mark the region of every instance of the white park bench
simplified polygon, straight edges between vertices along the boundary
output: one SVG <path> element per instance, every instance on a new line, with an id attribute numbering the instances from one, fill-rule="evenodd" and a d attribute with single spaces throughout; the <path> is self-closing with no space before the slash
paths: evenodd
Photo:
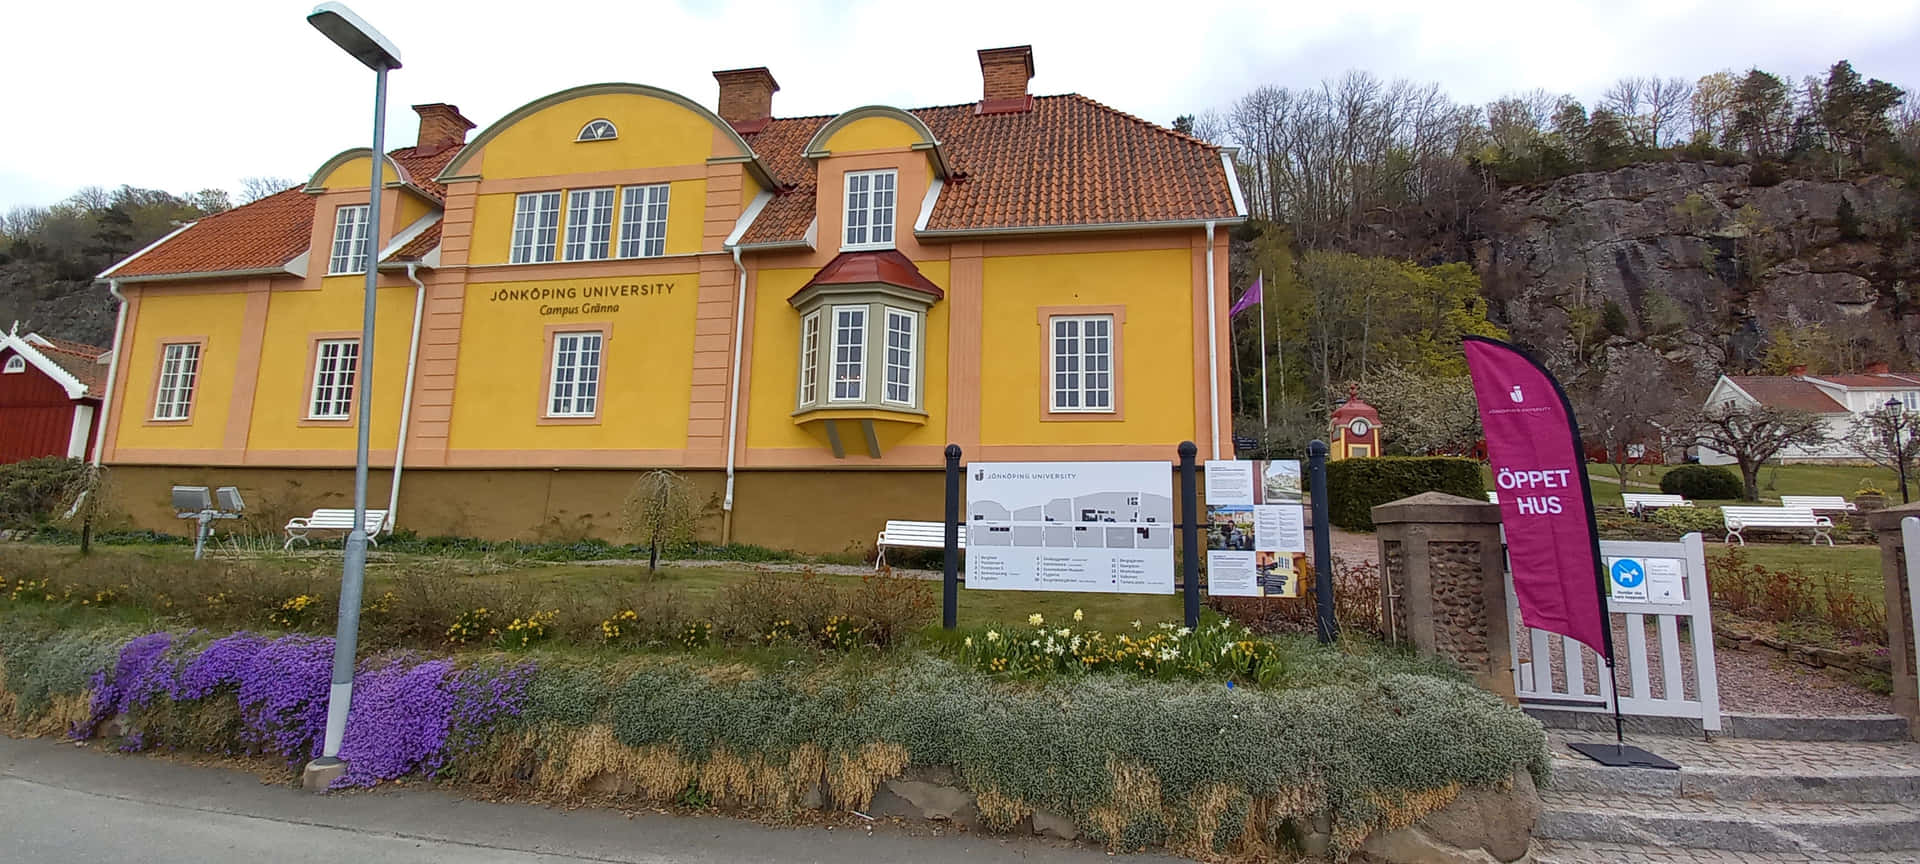
<path id="1" fill-rule="evenodd" d="M 1818 515 L 1805 507 L 1753 507 L 1731 506 L 1722 508 L 1724 526 L 1728 533 L 1723 542 L 1730 543 L 1737 538 L 1743 547 L 1747 542 L 1741 532 L 1751 528 L 1778 529 L 1806 529 L 1812 532 L 1810 543 L 1815 545 L 1824 538 L 1830 547 L 1835 545 L 1829 533 L 1833 522 L 1827 517 Z"/>
<path id="2" fill-rule="evenodd" d="M 1831 511 L 1852 512 L 1856 510 L 1855 505 L 1847 501 L 1841 496 L 1805 496 L 1783 495 L 1781 498 L 1783 507 L 1799 507 L 1817 511 Z"/>
<path id="3" fill-rule="evenodd" d="M 945 523 L 920 521 L 888 520 L 876 539 L 877 555 L 875 565 L 876 571 L 884 564 L 887 547 L 941 549 L 945 548 Z M 960 549 L 966 549 L 966 526 L 961 524 L 958 528 L 958 544 Z"/>
<path id="4" fill-rule="evenodd" d="M 309 517 L 293 517 L 284 528 L 288 536 L 282 550 L 288 549 L 296 541 L 311 543 L 307 533 L 318 530 L 350 532 L 353 525 L 353 509 L 316 509 Z M 374 537 L 386 522 L 387 510 L 365 510 L 366 517 L 364 527 L 371 545 L 377 546 Z"/>
<path id="5" fill-rule="evenodd" d="M 1489 491 L 1485 493 L 1488 503 L 1498 504 L 1499 500 L 1498 493 L 1494 491 Z"/>
<path id="6" fill-rule="evenodd" d="M 1646 510 L 1676 507 L 1692 508 L 1694 503 L 1677 494 L 1637 493 L 1623 493 L 1621 496 L 1626 509 L 1633 515 L 1642 515 Z"/>

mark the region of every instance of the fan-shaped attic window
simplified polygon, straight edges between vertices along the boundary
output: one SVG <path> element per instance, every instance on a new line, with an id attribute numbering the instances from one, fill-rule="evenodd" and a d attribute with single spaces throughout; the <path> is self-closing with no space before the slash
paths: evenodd
<path id="1" fill-rule="evenodd" d="M 583 126 L 578 135 L 576 140 L 581 142 L 617 139 L 617 129 L 611 122 L 605 119 L 595 119 Z"/>

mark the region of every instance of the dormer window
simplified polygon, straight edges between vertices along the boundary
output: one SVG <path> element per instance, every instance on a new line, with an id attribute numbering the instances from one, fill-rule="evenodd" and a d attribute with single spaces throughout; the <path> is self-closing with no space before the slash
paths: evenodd
<path id="1" fill-rule="evenodd" d="M 896 208 L 897 170 L 849 172 L 845 175 L 846 201 L 843 249 L 890 249 L 894 247 L 894 227 Z"/>
<path id="2" fill-rule="evenodd" d="M 594 119 L 583 126 L 575 141 L 584 142 L 606 140 L 612 140 L 617 138 L 617 129 L 611 122 L 605 119 Z"/>

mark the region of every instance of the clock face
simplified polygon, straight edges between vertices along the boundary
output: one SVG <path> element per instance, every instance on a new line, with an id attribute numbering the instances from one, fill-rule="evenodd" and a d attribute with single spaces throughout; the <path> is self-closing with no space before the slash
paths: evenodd
<path id="1" fill-rule="evenodd" d="M 1367 419 L 1363 418 L 1355 418 L 1349 423 L 1348 428 L 1351 434 L 1356 437 L 1362 437 L 1367 435 L 1371 429 L 1371 425 Z"/>

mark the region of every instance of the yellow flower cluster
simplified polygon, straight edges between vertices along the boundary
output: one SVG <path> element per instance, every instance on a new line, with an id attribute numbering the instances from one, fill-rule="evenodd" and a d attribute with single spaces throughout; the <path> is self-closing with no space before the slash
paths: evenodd
<path id="1" fill-rule="evenodd" d="M 13 601 L 23 601 L 44 600 L 50 602 L 56 598 L 50 593 L 48 580 L 44 579 L 38 580 L 22 579 L 13 583 L 8 597 Z"/>
<path id="2" fill-rule="evenodd" d="M 695 621 L 688 623 L 681 631 L 681 641 L 687 648 L 699 648 L 707 646 L 711 642 L 712 624 L 706 621 Z"/>
<path id="3" fill-rule="evenodd" d="M 545 640 L 550 634 L 550 629 L 558 615 L 558 609 L 548 611 L 537 612 L 525 618 L 514 618 L 500 635 L 501 646 L 505 648 L 524 648 L 534 643 Z"/>
<path id="4" fill-rule="evenodd" d="M 296 629 L 306 622 L 308 609 L 321 599 L 317 596 L 304 593 L 287 599 L 269 614 L 269 621 L 276 626 L 291 629 Z"/>
<path id="5" fill-rule="evenodd" d="M 488 609 L 481 607 L 461 613 L 447 630 L 446 635 L 449 642 L 455 644 L 466 644 L 493 632 L 490 627 L 491 613 Z"/>
<path id="6" fill-rule="evenodd" d="M 638 619 L 638 614 L 634 610 L 629 609 L 618 612 L 610 618 L 603 621 L 600 626 L 603 640 L 610 642 L 617 641 L 623 636 L 631 632 Z"/>
<path id="7" fill-rule="evenodd" d="M 1273 643 L 1253 638 L 1250 630 L 1240 629 L 1236 635 L 1229 622 L 1218 622 L 1196 630 L 1165 623 L 1144 632 L 1124 632 L 1112 635 L 1093 630 L 1077 631 L 1069 626 L 1050 630 L 1037 624 L 1032 631 L 1009 632 L 988 628 L 980 638 L 965 636 L 958 650 L 964 662 L 993 673 L 1037 674 L 1112 671 L 1157 677 L 1218 675 L 1230 679 L 1266 683 L 1280 675 L 1280 651 Z M 1029 617 L 1029 622 L 1045 620 L 1037 614 Z M 1077 609 L 1076 620 L 1085 620 Z"/>
<path id="8" fill-rule="evenodd" d="M 363 607 L 363 613 L 384 614 L 390 613 L 397 598 L 392 591 L 386 591 L 378 598 Z"/>

